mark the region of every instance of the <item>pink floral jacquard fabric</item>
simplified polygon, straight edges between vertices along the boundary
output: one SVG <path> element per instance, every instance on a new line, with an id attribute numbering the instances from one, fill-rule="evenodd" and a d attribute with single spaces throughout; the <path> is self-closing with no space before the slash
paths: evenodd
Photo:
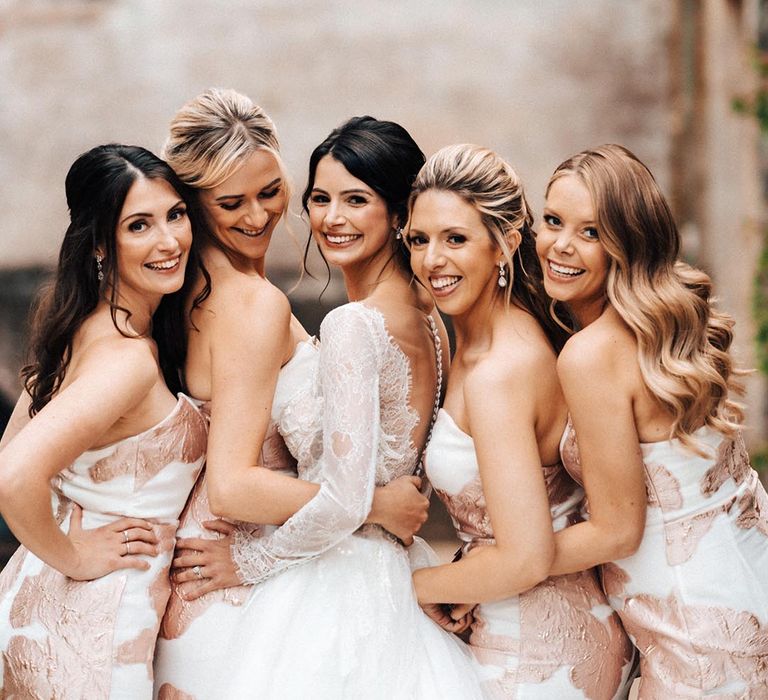
<path id="1" fill-rule="evenodd" d="M 498 699 L 527 698 L 587 698 L 594 700 L 626 697 L 634 652 L 618 617 L 609 607 L 594 570 L 566 576 L 551 577 L 523 594 L 509 599 L 477 606 L 470 643 L 487 696 Z M 437 494 L 446 506 L 465 550 L 493 541 L 493 533 L 486 507 L 472 438 L 460 430 L 444 409 L 439 415 L 427 453 L 427 472 Z M 584 493 L 558 463 L 543 468 L 555 530 L 559 529 L 578 519 Z"/>
<path id="2" fill-rule="evenodd" d="M 220 697 L 222 657 L 241 613 L 243 605 L 251 594 L 251 585 L 243 585 L 214 591 L 192 601 L 183 599 L 177 585 L 171 581 L 172 593 L 162 621 L 155 657 L 155 697 L 161 700 L 201 700 Z M 313 341 L 299 343 L 293 357 L 281 370 L 278 379 L 270 424 L 262 446 L 260 464 L 265 468 L 296 477 L 297 464 L 280 432 L 284 421 L 280 419 L 281 412 L 288 411 L 291 416 L 309 403 L 304 397 L 314 379 L 318 352 Z M 182 513 L 178 537 L 218 538 L 218 534 L 204 528 L 202 522 L 217 519 L 211 513 L 207 494 L 205 474 L 203 470 Z M 250 543 L 270 532 L 275 528 L 249 523 L 237 522 L 236 548 L 248 550 Z M 208 401 L 200 406 L 205 415 L 210 415 L 211 405 Z"/>
<path id="3" fill-rule="evenodd" d="M 741 434 L 730 440 L 703 427 L 693 435 L 708 454 L 702 457 L 684 448 L 677 440 L 642 444 L 648 499 L 645 534 L 636 555 L 602 566 L 603 588 L 641 654 L 640 671 L 640 698 L 713 698 L 733 700 L 768 698 L 768 497 L 750 463 Z M 566 466 L 573 475 L 580 476 L 576 438 L 571 428 L 561 452 Z"/>
<path id="4" fill-rule="evenodd" d="M 54 480 L 52 508 L 63 530 L 67 531 L 72 503 L 82 505 L 84 528 L 98 527 L 125 515 L 151 520 L 159 537 L 158 556 L 148 558 L 149 570 L 123 569 L 92 581 L 73 581 L 42 562 L 21 546 L 0 576 L 0 647 L 2 662 L 2 697 L 68 700 L 126 697 L 149 698 L 152 694 L 153 678 L 152 661 L 161 618 L 170 594 L 169 573 L 179 515 L 203 463 L 208 425 L 195 406 L 181 394 L 173 411 L 155 427 L 103 448 L 86 452 Z"/>

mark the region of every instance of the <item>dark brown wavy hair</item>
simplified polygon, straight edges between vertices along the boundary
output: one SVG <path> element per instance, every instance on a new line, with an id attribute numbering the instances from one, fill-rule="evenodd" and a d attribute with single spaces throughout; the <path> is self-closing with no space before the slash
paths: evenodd
<path id="1" fill-rule="evenodd" d="M 202 223 L 195 198 L 165 162 L 143 147 L 109 144 L 93 148 L 76 159 L 66 177 L 65 186 L 70 222 L 63 239 L 53 280 L 42 290 L 33 309 L 28 355 L 30 360 L 21 373 L 24 385 L 31 398 L 29 413 L 31 417 L 49 402 L 60 386 L 70 361 L 74 335 L 102 298 L 110 304 L 113 323 L 118 327 L 116 317 L 118 310 L 130 315 L 130 311 L 118 305 L 119 289 L 117 269 L 116 231 L 120 213 L 129 190 L 137 178 L 162 179 L 169 183 L 186 204 L 192 227 L 193 241 L 198 238 Z M 158 344 L 161 368 L 171 391 L 181 390 L 180 372 L 186 354 L 183 301 L 197 275 L 186 274 L 183 289 L 164 297 L 153 319 L 153 336 Z M 97 247 L 103 251 L 103 279 L 99 280 L 94 257 Z M 186 266 L 188 270 L 198 268 L 199 259 L 194 243 Z"/>

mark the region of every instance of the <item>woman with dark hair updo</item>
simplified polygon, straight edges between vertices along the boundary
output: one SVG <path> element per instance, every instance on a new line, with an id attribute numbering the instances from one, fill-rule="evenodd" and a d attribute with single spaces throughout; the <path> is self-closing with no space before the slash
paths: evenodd
<path id="1" fill-rule="evenodd" d="M 164 297 L 182 289 L 196 223 L 187 190 L 167 164 L 141 147 L 109 145 L 92 149 L 75 160 L 66 178 L 66 192 L 71 221 L 63 240 L 54 282 L 38 307 L 32 328 L 31 363 L 22 370 L 26 387 L 0 444 L 0 510 L 22 545 L 0 575 L 0 634 L 2 698 L 150 698 L 152 693 L 152 661 L 158 627 L 170 592 L 168 575 L 179 514 L 201 468 L 206 446 L 206 421 L 185 395 L 172 396 L 158 363 L 183 351 L 157 344 L 151 337 L 153 316 Z"/>
<path id="2" fill-rule="evenodd" d="M 601 564 L 603 584 L 609 600 L 641 654 L 639 698 L 766 698 L 768 671 L 768 497 L 750 464 L 741 433 L 742 411 L 733 398 L 741 392 L 730 354 L 733 319 L 712 307 L 710 278 L 679 260 L 680 238 L 666 201 L 648 168 L 622 146 L 608 145 L 570 157 L 555 170 L 547 189 L 543 223 L 536 242 L 548 295 L 567 306 L 578 328 L 558 358 L 558 371 L 571 417 L 561 448 L 564 465 L 585 487 L 590 518 L 557 534 L 553 573 L 565 574 Z"/>
<path id="3" fill-rule="evenodd" d="M 289 187 L 273 122 L 259 106 L 235 90 L 209 89 L 185 104 L 174 117 L 165 150 L 168 161 L 187 184 L 195 188 L 209 225 L 199 241 L 205 274 L 196 277 L 188 296 L 187 352 L 184 364 L 184 384 L 210 417 L 209 443 L 206 465 L 181 518 L 172 586 L 174 593 L 165 611 L 155 658 L 156 696 L 162 699 L 180 696 L 200 700 L 235 697 L 224 692 L 222 670 L 245 600 L 250 594 L 248 570 L 251 550 L 278 525 L 284 523 L 319 492 L 318 484 L 296 479 L 296 458 L 302 466 L 320 450 L 321 405 L 314 397 L 319 347 L 292 315 L 287 297 L 271 283 L 265 272 L 265 257 L 273 234 L 289 203 Z M 428 502 L 417 490 L 418 478 L 407 476 L 377 490 L 365 516 L 407 540 L 425 519 Z M 248 504 L 231 512 L 223 504 L 233 497 Z M 234 522 L 216 519 L 214 514 L 231 515 Z"/>
<path id="4" fill-rule="evenodd" d="M 542 698 L 607 700 L 626 697 L 633 650 L 615 613 L 611 613 L 594 569 L 548 578 L 554 551 L 553 529 L 560 531 L 578 519 L 584 494 L 560 463 L 558 447 L 566 422 L 566 407 L 556 372 L 557 353 L 566 338 L 563 329 L 551 318 L 535 249 L 533 217 L 516 171 L 495 152 L 474 145 L 462 144 L 442 148 L 427 161 L 414 183 L 407 236 L 414 273 L 455 326 L 456 346 L 444 406 L 440 411 L 426 455 L 427 476 L 452 517 L 462 548 L 462 557 L 452 563 L 415 571 L 414 586 L 421 603 L 441 613 L 450 630 L 465 611 L 462 603 L 477 602 L 469 643 L 485 688 L 493 699 Z"/>
<path id="5" fill-rule="evenodd" d="M 305 395 L 302 411 L 283 416 L 285 441 L 298 460 L 299 478 L 321 484 L 314 498 L 273 532 L 238 550 L 238 565 L 245 581 L 256 583 L 232 637 L 221 673 L 221 697 L 270 699 L 313 698 L 340 700 L 364 698 L 467 699 L 482 697 L 467 651 L 459 640 L 438 627 L 420 609 L 413 593 L 408 553 L 399 541 L 378 526 L 365 524 L 376 487 L 415 472 L 438 405 L 447 343 L 444 329 L 428 295 L 413 284 L 401 238 L 411 184 L 425 158 L 407 131 L 396 123 L 357 116 L 333 131 L 311 156 L 308 185 L 302 199 L 310 220 L 311 234 L 328 264 L 340 267 L 350 302 L 330 312 L 322 322 L 319 360 L 314 384 Z M 218 493 L 216 510 L 227 517 L 250 520 L 259 517 L 258 493 L 242 475 L 224 469 L 209 472 L 211 494 Z"/>

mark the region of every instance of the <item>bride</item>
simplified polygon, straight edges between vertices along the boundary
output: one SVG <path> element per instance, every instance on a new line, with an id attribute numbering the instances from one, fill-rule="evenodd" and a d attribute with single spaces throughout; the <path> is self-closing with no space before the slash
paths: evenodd
<path id="1" fill-rule="evenodd" d="M 259 539 L 237 539 L 233 549 L 242 580 L 256 585 L 235 629 L 220 677 L 228 680 L 221 696 L 243 698 L 482 698 L 467 652 L 459 640 L 437 627 L 418 607 L 412 587 L 408 555 L 400 543 L 377 526 L 364 525 L 376 486 L 414 471 L 437 410 L 446 344 L 445 331 L 430 299 L 413 285 L 399 227 L 404 224 L 410 187 L 425 158 L 408 133 L 400 125 L 360 116 L 335 129 L 310 157 L 309 181 L 302 199 L 315 240 L 326 260 L 341 269 L 350 303 L 331 311 L 323 322 L 317 381 L 302 412 L 282 435 L 298 462 L 300 478 L 322 484 L 314 498 L 271 534 Z M 212 509 L 219 515 L 242 520 L 259 520 L 258 507 L 248 489 L 231 482 L 240 476 L 222 469 L 208 473 Z"/>

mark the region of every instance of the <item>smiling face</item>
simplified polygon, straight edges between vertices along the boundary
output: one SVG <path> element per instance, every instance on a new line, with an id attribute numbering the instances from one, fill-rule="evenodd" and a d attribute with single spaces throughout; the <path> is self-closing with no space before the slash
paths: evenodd
<path id="1" fill-rule="evenodd" d="M 407 239 L 411 253 L 411 265 L 414 273 L 421 283 L 431 292 L 440 311 L 454 317 L 465 316 L 474 310 L 490 305 L 497 295 L 498 262 L 504 258 L 484 224 L 480 214 L 474 206 L 455 193 L 441 190 L 427 190 L 419 195 L 413 204 Z"/>
<path id="2" fill-rule="evenodd" d="M 261 260 L 266 253 L 272 233 L 286 207 L 286 188 L 278 162 L 274 155 L 268 151 L 259 149 L 246 157 L 241 167 L 220 184 L 201 193 L 201 198 L 213 235 L 227 248 L 250 260 Z"/>
<path id="3" fill-rule="evenodd" d="M 391 238 L 395 224 L 395 217 L 389 213 L 385 200 L 364 182 L 351 175 L 342 164 L 330 155 L 326 155 L 318 163 L 315 174 L 314 185 L 308 201 L 309 218 L 313 236 L 328 263 L 342 268 L 367 264 L 378 257 L 391 255 Z"/>
<path id="4" fill-rule="evenodd" d="M 599 316 L 606 303 L 606 284 L 611 261 L 599 238 L 594 207 L 589 190 L 576 175 L 562 175 L 552 182 L 547 195 L 542 224 L 537 235 L 536 248 L 544 273 L 544 282 L 547 293 L 554 299 L 566 303 L 579 320 L 583 327 Z"/>
<path id="5" fill-rule="evenodd" d="M 155 306 L 162 296 L 179 290 L 183 283 L 186 264 L 192 240 L 192 231 L 185 204 L 179 195 L 167 181 L 158 178 L 150 179 L 142 176 L 137 179 L 129 189 L 119 216 L 116 237 L 118 289 L 121 297 L 135 305 L 146 301 Z"/>

